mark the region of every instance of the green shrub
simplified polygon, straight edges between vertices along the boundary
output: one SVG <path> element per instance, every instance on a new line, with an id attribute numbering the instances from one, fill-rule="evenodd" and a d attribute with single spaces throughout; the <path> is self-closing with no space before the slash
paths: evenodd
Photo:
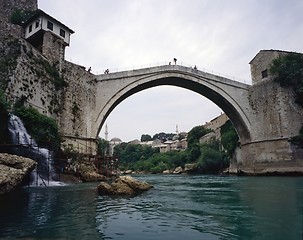
<path id="1" fill-rule="evenodd" d="M 229 166 L 229 159 L 225 153 L 218 150 L 210 146 L 204 145 L 206 146 L 202 146 L 201 154 L 197 162 L 197 165 L 203 173 L 216 173 L 221 172 L 221 171 Z"/>
<path id="2" fill-rule="evenodd" d="M 270 74 L 273 76 L 273 80 L 277 82 L 279 82 L 282 87 L 293 87 L 294 91 L 296 95 L 296 102 L 301 105 L 303 105 L 303 55 L 298 53 L 290 53 L 284 56 L 281 56 L 273 60 L 269 70 L 270 70 Z"/>
<path id="3" fill-rule="evenodd" d="M 300 130 L 299 135 L 291 138 L 290 142 L 303 148 L 303 126 Z"/>
<path id="4" fill-rule="evenodd" d="M 203 136 L 210 132 L 211 132 L 211 130 L 206 128 L 202 126 L 196 126 L 189 131 L 187 139 L 188 143 L 188 147 L 191 149 L 195 144 L 199 143 L 199 139 Z"/>
<path id="5" fill-rule="evenodd" d="M 14 114 L 20 117 L 29 133 L 41 148 L 42 147 L 50 148 L 54 150 L 58 150 L 60 146 L 61 140 L 57 124 L 54 119 L 46 116 L 40 113 L 35 109 L 31 107 L 18 106 L 18 107 L 14 109 Z"/>
<path id="6" fill-rule="evenodd" d="M 15 9 L 10 18 L 11 23 L 16 24 L 22 26 L 23 26 L 24 22 L 25 22 L 36 12 L 34 11 L 26 11 L 19 9 Z"/>
<path id="7" fill-rule="evenodd" d="M 221 143 L 224 148 L 227 152 L 231 158 L 236 148 L 239 144 L 239 138 L 237 133 L 233 125 L 229 119 L 221 128 Z"/>

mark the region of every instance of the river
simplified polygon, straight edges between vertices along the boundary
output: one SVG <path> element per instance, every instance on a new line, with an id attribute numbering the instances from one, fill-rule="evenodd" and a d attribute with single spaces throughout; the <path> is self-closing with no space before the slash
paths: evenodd
<path id="1" fill-rule="evenodd" d="M 303 239 L 303 177 L 246 177 L 226 176 L 228 177 L 201 175 L 192 176 L 178 175 L 139 175 L 135 178 L 146 181 L 154 185 L 153 189 L 138 196 L 132 197 L 114 197 L 98 196 L 96 189 L 96 183 L 89 183 L 65 186 L 24 188 L 11 194 L 0 197 L 0 239 L 121 239 L 126 240 L 145 239 L 184 240 L 207 239 L 211 240 L 220 239 L 257 239 L 294 240 Z"/>

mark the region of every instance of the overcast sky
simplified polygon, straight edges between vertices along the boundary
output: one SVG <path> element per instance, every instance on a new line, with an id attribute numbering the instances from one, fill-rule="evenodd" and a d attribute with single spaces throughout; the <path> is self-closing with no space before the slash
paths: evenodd
<path id="1" fill-rule="evenodd" d="M 66 50 L 66 60 L 91 68 L 94 74 L 102 74 L 107 67 L 111 72 L 158 65 L 166 64 L 174 58 L 178 58 L 178 63 L 187 66 L 197 65 L 198 69 L 221 75 L 250 84 L 251 82 L 249 62 L 261 49 L 274 49 L 299 52 L 303 52 L 303 0 L 297 0 L 166 0 L 42 0 L 38 0 L 40 8 L 75 31 L 71 39 L 71 45 Z M 164 86 L 145 90 L 130 97 L 117 106 L 109 116 L 106 122 L 109 130 L 109 138 L 118 137 L 127 142 L 134 139 L 140 139 L 142 133 L 153 135 L 160 132 L 175 132 L 177 124 L 180 131 L 190 131 L 192 127 L 203 124 L 220 114 L 222 110 L 202 96 L 184 89 L 174 87 Z M 99 135 L 104 138 L 104 125 Z"/>

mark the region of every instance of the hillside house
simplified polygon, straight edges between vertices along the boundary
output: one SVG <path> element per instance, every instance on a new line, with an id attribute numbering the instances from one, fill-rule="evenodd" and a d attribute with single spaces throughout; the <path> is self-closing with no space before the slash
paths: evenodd
<path id="1" fill-rule="evenodd" d="M 32 45 L 37 49 L 46 57 L 53 62 L 57 62 L 64 59 L 65 53 L 65 47 L 70 45 L 70 38 L 74 31 L 62 23 L 46 13 L 39 9 L 23 24 L 24 30 L 24 38 Z"/>

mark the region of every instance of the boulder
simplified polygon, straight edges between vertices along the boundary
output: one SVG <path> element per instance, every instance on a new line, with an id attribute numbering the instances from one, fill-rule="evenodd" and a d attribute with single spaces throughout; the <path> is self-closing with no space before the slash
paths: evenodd
<path id="1" fill-rule="evenodd" d="M 97 187 L 99 194 L 104 195 L 135 195 L 151 189 L 153 186 L 145 182 L 140 181 L 132 177 L 128 176 L 121 176 L 117 178 L 116 178 L 112 184 L 109 184 L 105 182 L 101 182 Z"/>
<path id="2" fill-rule="evenodd" d="M 172 172 L 169 170 L 165 170 L 164 169 L 163 174 L 170 174 Z"/>
<path id="3" fill-rule="evenodd" d="M 176 168 L 175 169 L 173 172 L 173 174 L 179 174 L 183 173 L 183 168 L 180 166 Z"/>
<path id="4" fill-rule="evenodd" d="M 30 173 L 34 169 L 37 164 L 34 160 L 14 155 L 4 153 L 0 153 L 0 194 L 1 194 L 12 191 L 12 190 L 21 185 L 24 180 Z"/>
<path id="5" fill-rule="evenodd" d="M 196 171 L 197 169 L 196 165 L 194 164 L 185 164 L 184 171 L 189 173 L 192 172 Z"/>
<path id="6" fill-rule="evenodd" d="M 106 177 L 105 176 L 98 173 L 97 174 L 97 170 L 93 164 L 89 163 L 80 163 L 74 168 L 76 168 L 76 172 L 80 179 L 84 182 L 92 182 L 105 181 L 106 179 Z"/>

